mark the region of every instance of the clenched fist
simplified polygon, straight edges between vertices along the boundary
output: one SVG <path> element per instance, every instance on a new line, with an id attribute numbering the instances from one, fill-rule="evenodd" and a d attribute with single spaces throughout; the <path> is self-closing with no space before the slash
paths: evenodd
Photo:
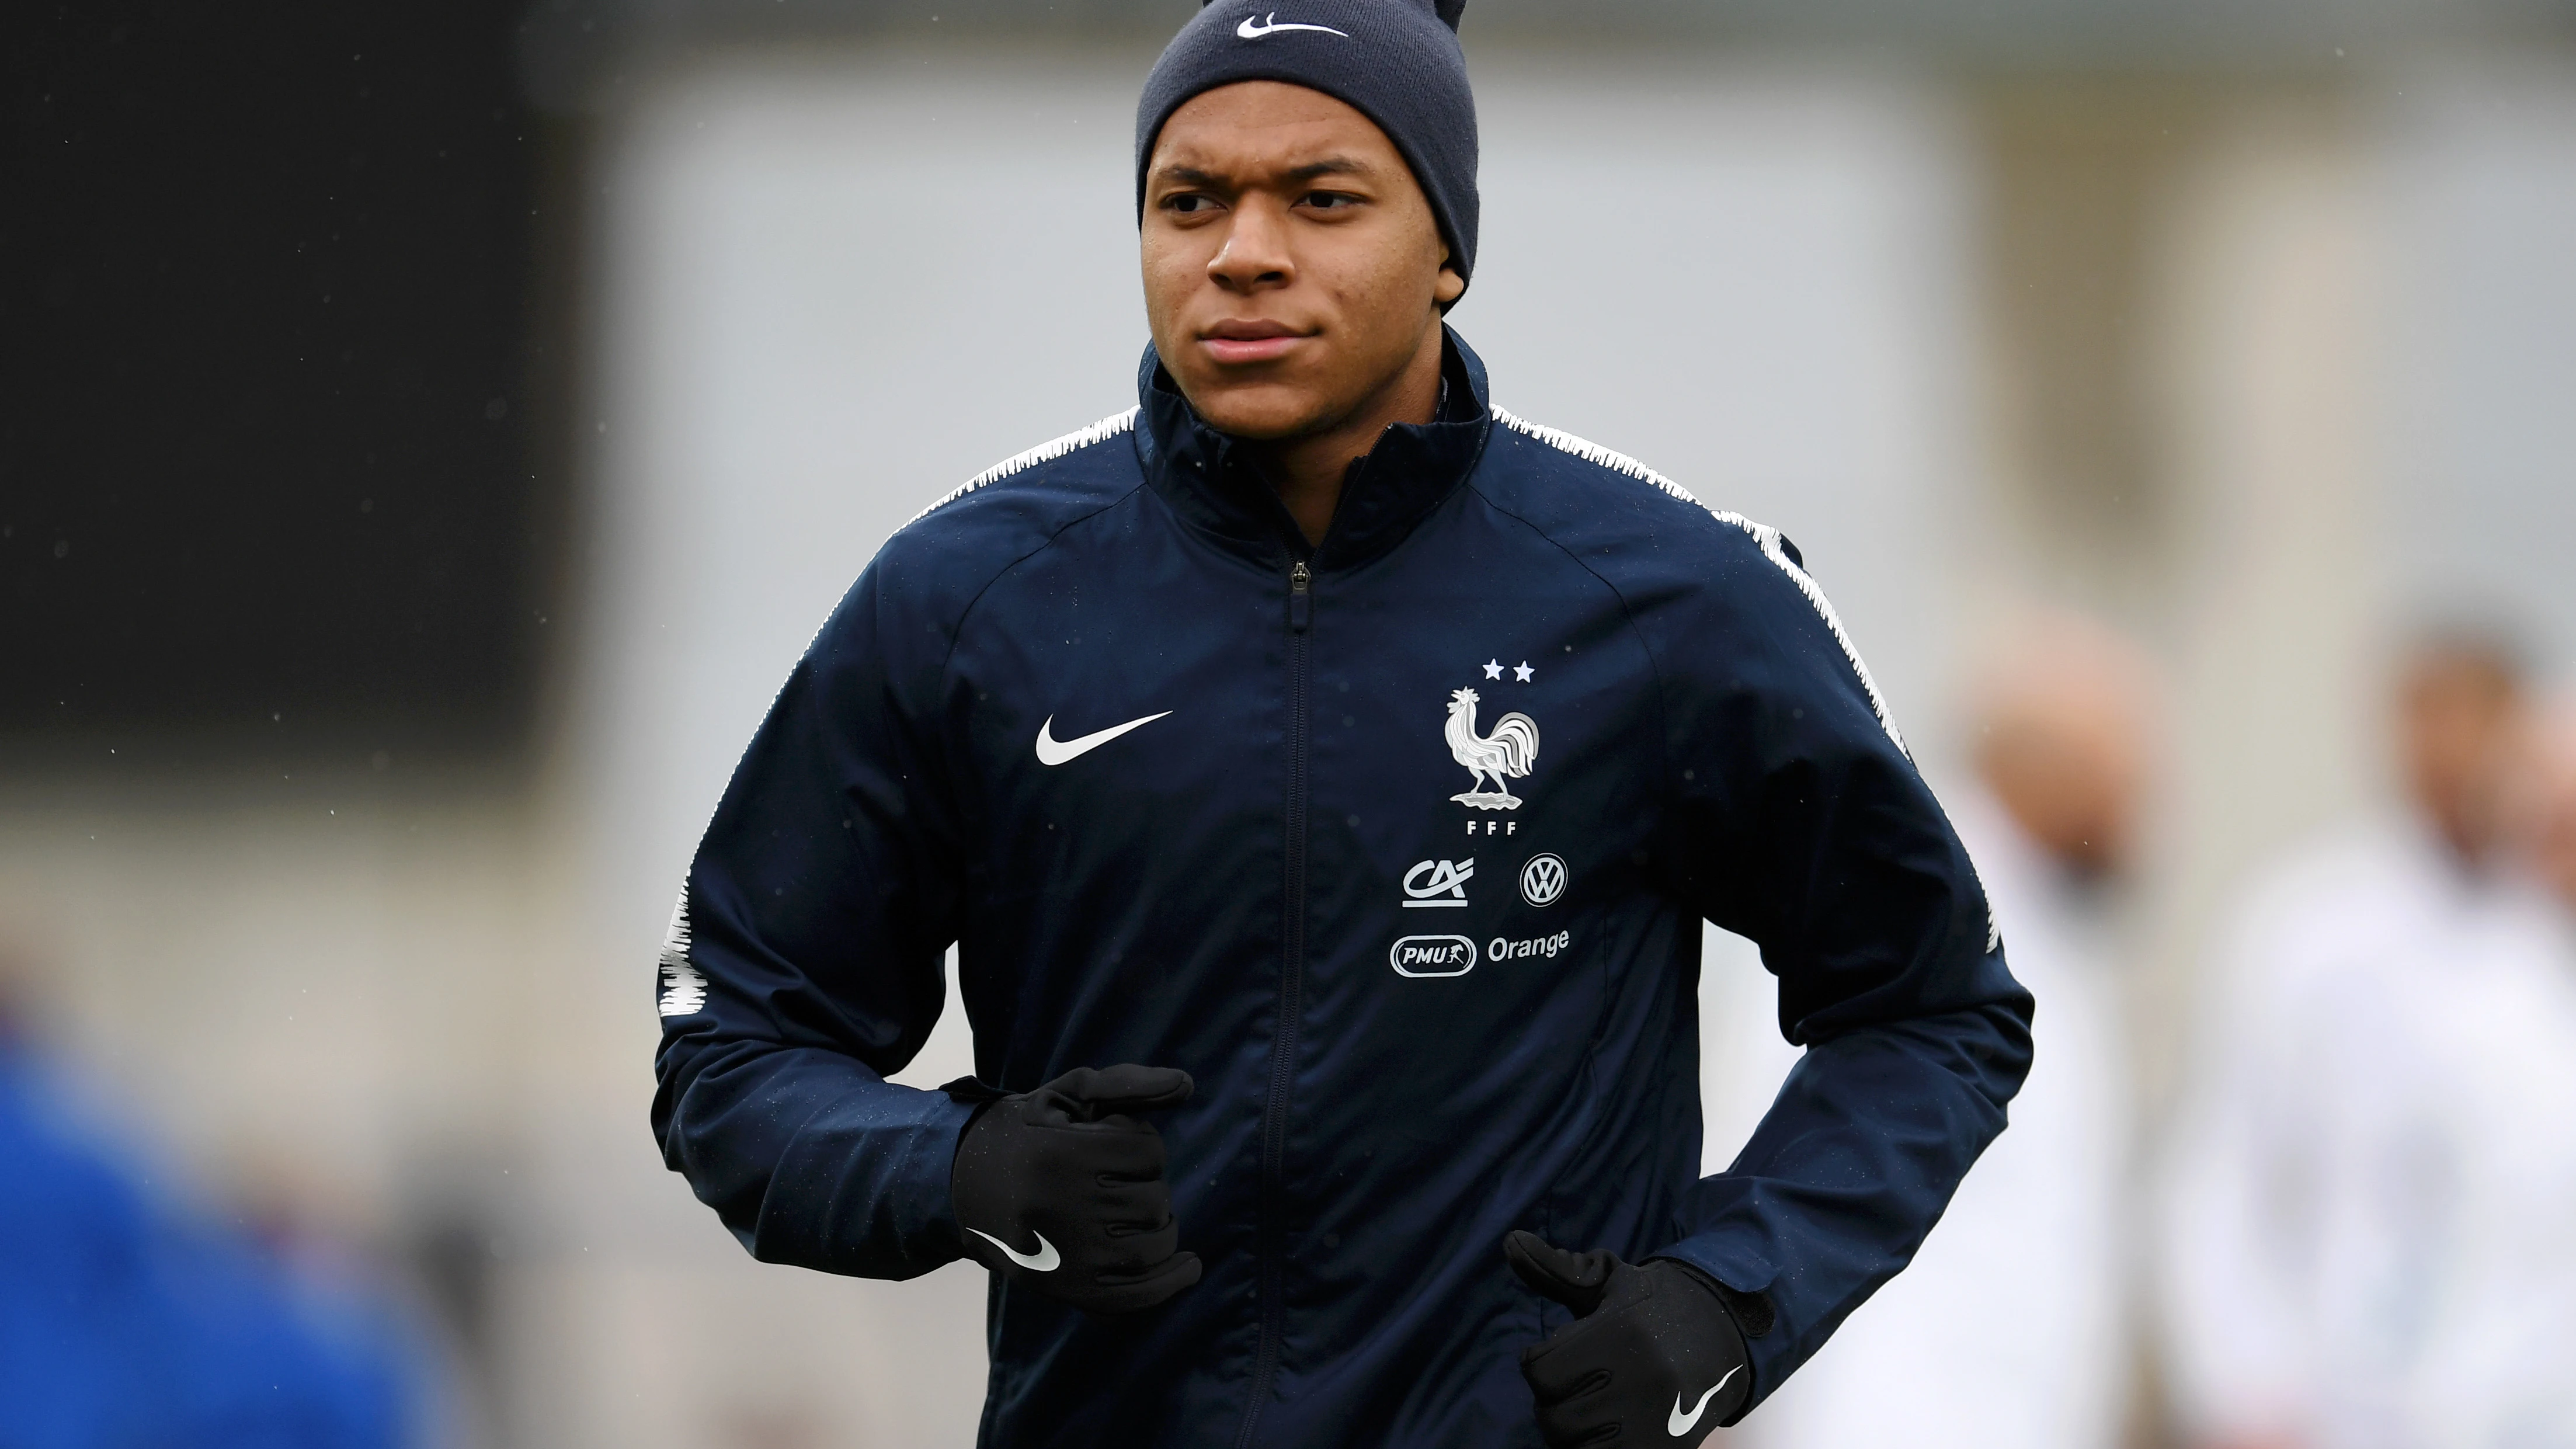
<path id="1" fill-rule="evenodd" d="M 1119 1065 L 1100 1070 L 1078 1068 L 1029 1093 L 993 1099 L 961 1136 L 952 1171 L 952 1198 L 966 1253 L 1015 1284 L 1095 1313 L 1127 1313 L 1156 1306 L 1200 1280 L 1198 1256 L 1177 1250 L 1177 1224 L 1171 1212 L 1164 1143 L 1156 1127 L 1130 1114 L 1177 1106 L 1193 1094 L 1193 1079 L 1177 1069 Z"/>
<path id="2" fill-rule="evenodd" d="M 1513 1269 L 1529 1287 L 1575 1311 L 1578 1320 L 1522 1353 L 1522 1372 L 1533 1390 L 1540 1433 L 1551 1449 L 1613 1445 L 1695 1446 L 1745 1404 L 1751 1391 L 1745 1338 L 1717 1287 L 1685 1265 L 1663 1259 L 1631 1266 L 1605 1249 L 1578 1254 L 1555 1248 L 1531 1232 L 1508 1234 L 1503 1247 Z"/>

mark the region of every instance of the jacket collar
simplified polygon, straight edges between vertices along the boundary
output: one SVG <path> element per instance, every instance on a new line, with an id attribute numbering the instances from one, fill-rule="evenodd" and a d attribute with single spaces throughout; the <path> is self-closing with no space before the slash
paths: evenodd
<path id="1" fill-rule="evenodd" d="M 1389 426 L 1366 456 L 1353 461 L 1331 525 L 1322 543 L 1310 550 L 1295 522 L 1248 456 L 1241 441 L 1206 426 L 1187 402 L 1149 344 L 1140 363 L 1137 447 L 1149 482 L 1185 519 L 1229 548 L 1278 567 L 1293 559 L 1308 559 L 1319 573 L 1347 569 L 1383 554 L 1400 543 L 1426 514 L 1465 480 L 1479 458 L 1492 424 L 1485 371 L 1474 353 L 1444 324 L 1443 393 L 1439 416 L 1430 424 Z"/>

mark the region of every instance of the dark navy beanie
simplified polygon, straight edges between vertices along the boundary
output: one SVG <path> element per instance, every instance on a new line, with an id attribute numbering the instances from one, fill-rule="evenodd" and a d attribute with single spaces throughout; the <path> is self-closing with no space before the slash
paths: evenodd
<path id="1" fill-rule="evenodd" d="M 1138 107 L 1135 156 L 1140 224 L 1145 200 L 1146 166 L 1160 131 L 1173 112 L 1197 94 L 1240 81 L 1273 80 L 1300 85 L 1340 99 L 1364 114 L 1391 138 L 1425 194 L 1450 254 L 1450 267 L 1466 280 L 1472 273 L 1478 223 L 1476 116 L 1464 58 L 1455 30 L 1467 0 L 1220 0 L 1204 7 L 1171 41 L 1145 83 Z"/>

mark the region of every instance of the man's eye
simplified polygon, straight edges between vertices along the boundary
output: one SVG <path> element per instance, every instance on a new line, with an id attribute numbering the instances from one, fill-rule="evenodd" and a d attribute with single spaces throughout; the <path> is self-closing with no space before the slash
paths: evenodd
<path id="1" fill-rule="evenodd" d="M 1201 195 L 1185 193 L 1168 197 L 1164 203 L 1165 209 L 1180 215 L 1198 214 L 1214 209 L 1213 199 Z"/>
<path id="2" fill-rule="evenodd" d="M 1309 192 L 1302 200 L 1302 204 L 1310 208 L 1320 210 L 1331 210 L 1346 209 L 1357 204 L 1358 198 L 1348 194 L 1325 191 Z"/>

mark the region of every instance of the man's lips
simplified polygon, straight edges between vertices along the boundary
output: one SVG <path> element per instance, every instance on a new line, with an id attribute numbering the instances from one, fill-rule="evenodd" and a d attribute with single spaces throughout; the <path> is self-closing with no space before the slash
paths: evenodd
<path id="1" fill-rule="evenodd" d="M 1286 324 L 1272 321 L 1228 320 L 1211 325 L 1200 335 L 1200 344 L 1214 361 L 1222 365 L 1235 365 L 1270 361 L 1285 355 L 1299 343 L 1308 339 L 1308 335 Z"/>

